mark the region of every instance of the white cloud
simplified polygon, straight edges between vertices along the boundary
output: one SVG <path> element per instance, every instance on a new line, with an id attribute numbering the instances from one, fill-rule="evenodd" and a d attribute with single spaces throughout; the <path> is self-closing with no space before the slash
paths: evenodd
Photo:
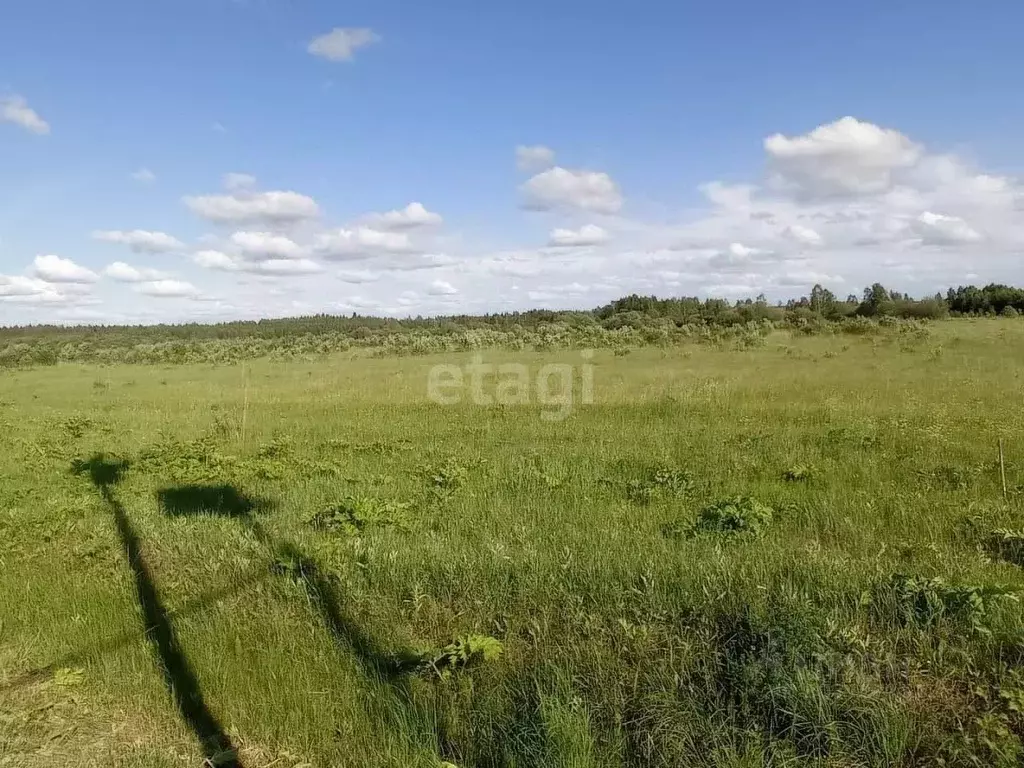
<path id="1" fill-rule="evenodd" d="M 424 205 L 418 202 L 412 202 L 403 209 L 390 211 L 380 214 L 371 214 L 367 219 L 371 227 L 382 230 L 400 230 L 413 229 L 421 227 L 440 225 L 443 220 L 439 214 L 427 210 Z"/>
<path id="2" fill-rule="evenodd" d="M 37 296 L 42 294 L 56 292 L 55 287 L 43 279 L 15 275 L 15 276 L 0 275 L 0 298 Z"/>
<path id="3" fill-rule="evenodd" d="M 430 295 L 439 296 L 445 296 L 456 295 L 459 291 L 450 283 L 443 280 L 434 280 L 427 289 L 427 293 Z"/>
<path id="4" fill-rule="evenodd" d="M 812 229 L 798 224 L 794 224 L 785 228 L 783 232 L 785 236 L 798 243 L 803 245 L 816 246 L 822 245 L 823 240 L 820 234 Z"/>
<path id="5" fill-rule="evenodd" d="M 96 273 L 75 263 L 69 259 L 62 258 L 56 255 L 37 255 L 34 260 L 32 270 L 33 274 L 40 279 L 52 283 L 92 283 L 98 280 Z"/>
<path id="6" fill-rule="evenodd" d="M 962 218 L 925 211 L 912 223 L 912 228 L 921 238 L 923 244 L 944 246 L 978 242 L 983 237 Z"/>
<path id="7" fill-rule="evenodd" d="M 525 207 L 535 210 L 574 209 L 609 214 L 619 211 L 623 202 L 618 186 L 607 173 L 581 170 L 572 170 L 556 166 L 534 176 L 521 186 Z"/>
<path id="8" fill-rule="evenodd" d="M 138 268 L 123 262 L 118 261 L 110 264 L 104 270 L 104 275 L 119 282 L 135 283 L 160 280 L 169 277 L 166 273 L 157 270 L 146 268 Z"/>
<path id="9" fill-rule="evenodd" d="M 531 146 L 519 145 L 516 149 L 517 166 L 519 170 L 532 172 L 549 168 L 553 166 L 555 162 L 555 152 L 551 149 L 542 145 L 535 145 Z"/>
<path id="10" fill-rule="evenodd" d="M 313 250 L 323 258 L 340 260 L 366 258 L 376 254 L 391 254 L 408 253 L 414 250 L 408 235 L 404 233 L 382 231 L 367 227 L 360 226 L 353 229 L 342 228 L 319 234 L 314 243 Z"/>
<path id="11" fill-rule="evenodd" d="M 309 259 L 303 258 L 294 259 L 288 258 L 286 259 L 271 259 L 263 261 L 245 263 L 240 267 L 241 271 L 251 272 L 255 274 L 276 275 L 281 276 L 314 274 L 322 271 L 322 267 L 317 263 Z"/>
<path id="12" fill-rule="evenodd" d="M 586 308 L 628 293 L 744 297 L 765 293 L 771 301 L 797 296 L 818 282 L 844 294 L 876 281 L 920 297 L 962 282 L 1015 282 L 1024 245 L 1024 182 L 995 168 L 979 168 L 957 155 L 933 152 L 904 134 L 857 121 L 857 125 L 840 123 L 768 140 L 762 164 L 750 167 L 748 175 L 702 184 L 695 206 L 674 213 L 672 204 L 643 201 L 656 217 L 596 216 L 625 205 L 613 181 L 594 183 L 586 171 L 549 167 L 522 184 L 523 201 L 559 214 L 544 230 L 545 243 L 536 247 L 536 221 L 515 240 L 496 240 L 496 233 L 434 229 L 429 209 L 412 205 L 324 227 L 305 212 L 283 220 L 267 214 L 263 192 L 249 175 L 229 175 L 215 196 L 227 200 L 230 213 L 210 221 L 237 225 L 200 236 L 193 262 L 228 275 L 210 275 L 225 297 L 197 305 L 202 293 L 188 293 L 187 301 L 158 302 L 135 296 L 134 305 L 110 285 L 93 297 L 90 283 L 49 283 L 27 271 L 23 277 L 0 279 L 1 320 L 40 322 L 62 317 L 61 312 L 111 296 L 102 311 L 117 322 L 204 319 L 211 320 L 354 309 L 389 315 L 445 313 L 457 302 L 464 312 L 510 311 L 543 304 L 556 308 Z M 144 269 L 140 266 L 108 267 L 105 274 L 132 278 L 136 288 L 171 278 Z M 346 211 L 326 211 L 322 216 L 330 222 Z M 362 297 L 340 299 L 356 285 Z"/>
<path id="13" fill-rule="evenodd" d="M 240 261 L 225 253 L 217 250 L 208 249 L 197 252 L 193 254 L 192 259 L 196 264 L 204 268 L 225 271 L 238 271 Z"/>
<path id="14" fill-rule="evenodd" d="M 170 279 L 142 283 L 137 289 L 138 293 L 157 298 L 181 298 L 186 297 L 191 298 L 199 295 L 199 291 L 195 286 L 188 282 Z"/>
<path id="15" fill-rule="evenodd" d="M 332 61 L 351 61 L 356 51 L 379 41 L 380 37 L 369 28 L 352 28 L 338 27 L 327 33 L 316 37 L 307 45 L 307 53 Z"/>
<path id="16" fill-rule="evenodd" d="M 265 232 L 259 232 L 240 231 L 232 234 L 230 238 L 231 243 L 243 257 L 254 261 L 276 259 L 298 259 L 303 257 L 306 253 L 305 249 L 292 240 L 284 236 Z"/>
<path id="17" fill-rule="evenodd" d="M 192 212 L 213 223 L 232 224 L 261 221 L 271 225 L 285 225 L 315 218 L 319 215 L 319 206 L 313 198 L 293 191 L 277 191 L 255 192 L 236 187 L 231 194 L 219 195 L 185 196 L 182 201 Z"/>
<path id="18" fill-rule="evenodd" d="M 549 233 L 549 245 L 556 247 L 569 247 L 599 245 L 609 241 L 609 234 L 604 228 L 591 224 L 587 224 L 576 230 L 561 228 L 556 228 Z"/>
<path id="19" fill-rule="evenodd" d="M 0 98 L 0 122 L 9 122 L 20 126 L 30 132 L 40 135 L 50 134 L 50 126 L 41 116 L 30 107 L 25 99 L 17 95 Z"/>
<path id="20" fill-rule="evenodd" d="M 157 177 L 151 170 L 145 167 L 142 167 L 130 174 L 131 178 L 142 183 L 151 183 L 155 181 Z"/>
<path id="21" fill-rule="evenodd" d="M 322 271 L 321 265 L 314 261 L 303 257 L 268 257 L 263 251 L 261 258 L 253 259 L 240 254 L 229 254 L 222 251 L 209 249 L 193 253 L 192 260 L 198 265 L 207 269 L 229 272 L 241 272 L 260 275 L 277 276 L 304 275 L 317 273 Z"/>
<path id="22" fill-rule="evenodd" d="M 184 248 L 184 244 L 176 238 L 167 233 L 141 230 L 134 230 L 130 231 L 96 231 L 92 232 L 92 238 L 100 241 L 121 244 L 126 246 L 136 253 L 146 253 L 151 254 L 173 252 Z"/>
<path id="23" fill-rule="evenodd" d="M 775 134 L 765 139 L 764 148 L 781 184 L 808 198 L 816 198 L 883 193 L 893 186 L 894 172 L 913 166 L 922 156 L 923 149 L 899 132 L 849 117 L 844 117 L 832 123 L 821 126 L 804 135 L 793 137 Z"/>

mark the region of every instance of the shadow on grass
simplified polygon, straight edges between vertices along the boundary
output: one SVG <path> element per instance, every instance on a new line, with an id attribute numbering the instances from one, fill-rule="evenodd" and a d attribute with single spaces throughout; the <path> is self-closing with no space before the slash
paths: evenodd
<path id="1" fill-rule="evenodd" d="M 308 597 L 336 644 L 353 653 L 364 668 L 383 680 L 395 684 L 401 684 L 403 675 L 413 671 L 421 664 L 421 658 L 413 653 L 395 654 L 386 652 L 342 609 L 343 605 L 335 579 L 324 573 L 315 561 L 292 543 L 282 542 L 273 547 L 276 560 L 273 568 L 276 573 L 290 576 L 302 585 Z"/>
<path id="2" fill-rule="evenodd" d="M 271 571 L 279 575 L 287 575 L 303 586 L 309 599 L 336 643 L 354 654 L 365 668 L 384 680 L 396 682 L 401 675 L 414 669 L 421 659 L 412 655 L 387 654 L 342 609 L 343 602 L 334 579 L 320 568 L 313 558 L 291 542 L 274 540 L 254 515 L 273 506 L 268 501 L 248 495 L 233 486 L 225 484 L 209 485 L 198 484 L 173 486 L 157 490 L 157 499 L 161 508 L 168 516 L 212 516 L 236 519 L 262 544 L 270 550 L 274 559 Z"/>
<path id="3" fill-rule="evenodd" d="M 125 633 L 62 657 L 46 665 L 23 672 L 8 682 L 0 686 L 0 692 L 16 689 L 48 678 L 58 669 L 75 666 L 108 652 L 115 651 L 137 640 L 137 633 L 133 631 Z M 246 589 L 265 580 L 271 574 L 262 573 L 249 576 L 223 588 L 195 598 L 187 602 L 179 609 L 168 614 L 170 619 L 181 619 L 201 612 L 220 601 L 233 596 Z"/>
<path id="4" fill-rule="evenodd" d="M 123 507 L 113 494 L 113 487 L 121 480 L 129 465 L 127 461 L 108 459 L 101 453 L 86 461 L 75 461 L 72 468 L 76 474 L 87 474 L 112 510 L 121 544 L 133 574 L 138 601 L 144 617 L 145 633 L 159 662 L 165 683 L 183 719 L 199 741 L 207 762 L 212 765 L 241 768 L 236 752 L 226 732 L 206 704 L 197 678 L 178 640 L 167 610 L 163 604 L 142 555 L 140 540 Z"/>
<path id="5" fill-rule="evenodd" d="M 175 486 L 157 490 L 157 500 L 161 509 L 167 516 L 210 516 L 236 518 L 249 518 L 255 513 L 268 509 L 271 505 L 265 500 L 248 496 L 230 485 L 206 485 L 196 484 Z"/>

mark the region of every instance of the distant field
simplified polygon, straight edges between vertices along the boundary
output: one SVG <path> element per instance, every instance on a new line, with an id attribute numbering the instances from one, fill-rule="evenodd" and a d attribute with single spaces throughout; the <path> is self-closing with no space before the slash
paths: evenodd
<path id="1" fill-rule="evenodd" d="M 210 761 L 259 767 L 398 766 L 808 766 L 1019 765 L 1024 758 L 1024 612 L 1014 593 L 1024 589 L 1024 523 L 1019 512 L 1024 469 L 1024 320 L 960 319 L 932 323 L 926 331 L 807 335 L 777 331 L 749 350 L 690 344 L 613 351 L 479 352 L 487 363 L 519 363 L 533 376 L 546 364 L 572 364 L 574 401 L 565 420 L 544 420 L 533 388 L 522 405 L 439 404 L 427 397 L 431 366 L 471 364 L 469 352 L 375 359 L 346 352 L 308 361 L 253 360 L 242 365 L 62 365 L 0 373 L 0 766 L 181 766 Z M 581 403 L 582 365 L 593 365 L 593 404 Z M 999 440 L 1005 451 L 1006 500 L 999 467 Z"/>

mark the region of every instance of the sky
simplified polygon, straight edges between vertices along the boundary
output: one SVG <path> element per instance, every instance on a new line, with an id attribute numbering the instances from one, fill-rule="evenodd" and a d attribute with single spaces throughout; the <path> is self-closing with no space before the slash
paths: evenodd
<path id="1" fill-rule="evenodd" d="M 818 282 L 843 297 L 877 281 L 920 297 L 957 284 L 1024 283 L 1024 101 L 1020 97 L 1024 4 L 1017 0 L 814 3 L 522 0 L 516 3 L 280 0 L 33 0 L 0 23 L 0 324 L 204 322 L 324 313 L 405 316 L 595 307 L 629 293 L 780 300 L 805 294 Z"/>

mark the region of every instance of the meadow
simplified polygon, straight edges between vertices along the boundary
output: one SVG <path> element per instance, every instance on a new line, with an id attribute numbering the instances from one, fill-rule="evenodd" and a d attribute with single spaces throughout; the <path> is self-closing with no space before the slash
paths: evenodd
<path id="1" fill-rule="evenodd" d="M 439 404 L 427 395 L 431 367 L 472 362 L 580 365 L 579 349 L 551 345 L 397 355 L 352 347 L 285 359 L 136 364 L 59 361 L 0 372 L 0 766 L 173 766 L 210 764 L 254 767 L 411 766 L 615 768 L 629 766 L 1016 766 L 1024 759 L 1024 609 L 1024 526 L 1019 513 L 1024 470 L 1024 321 L 1012 318 L 960 318 L 850 333 L 760 327 L 753 335 L 714 339 L 620 336 L 593 352 L 593 403 L 576 402 L 565 420 L 541 419 L 542 404 Z"/>

